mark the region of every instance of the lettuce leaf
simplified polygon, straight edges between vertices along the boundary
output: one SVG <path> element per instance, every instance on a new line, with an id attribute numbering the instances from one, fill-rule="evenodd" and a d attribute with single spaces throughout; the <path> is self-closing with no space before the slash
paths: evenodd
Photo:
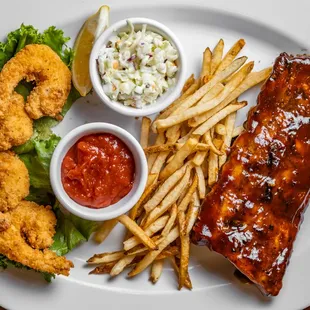
<path id="1" fill-rule="evenodd" d="M 57 200 L 53 208 L 56 214 L 57 218 L 57 227 L 53 245 L 51 246 L 51 250 L 55 251 L 59 255 L 65 255 L 73 249 L 82 242 L 88 240 L 90 236 L 98 227 L 98 223 L 82 219 L 72 214 L 65 212 L 63 212 L 63 208 Z"/>
<path id="2" fill-rule="evenodd" d="M 33 135 L 30 140 L 23 144 L 24 145 L 17 146 L 13 148 L 14 152 L 18 154 L 22 154 L 31 152 L 35 147 L 35 141 L 48 140 L 53 133 L 51 129 L 52 128 L 59 123 L 58 122 L 58 121 L 50 117 L 42 117 L 42 118 L 35 121 L 34 124 L 34 131 Z"/>
<path id="3" fill-rule="evenodd" d="M 26 166 L 28 170 L 30 179 L 30 184 L 33 188 L 38 189 L 44 189 L 52 193 L 52 190 L 50 185 L 49 172 L 50 160 L 55 149 L 61 138 L 53 134 L 51 134 L 49 139 L 45 140 L 36 139 L 32 140 L 34 149 L 29 152 L 21 154 L 19 156 Z"/>
<path id="4" fill-rule="evenodd" d="M 37 43 L 40 39 L 40 35 L 37 29 L 32 26 L 26 26 L 22 24 L 19 29 L 16 30 L 9 33 L 7 37 L 7 41 L 4 43 L 0 42 L 0 71 L 5 63 L 27 44 Z"/>
<path id="5" fill-rule="evenodd" d="M 60 29 L 56 29 L 56 26 L 52 26 L 43 32 L 43 33 L 40 38 L 40 43 L 47 45 L 55 51 L 60 57 L 65 64 L 70 68 L 71 68 L 72 61 L 74 56 L 74 54 L 73 50 L 67 47 L 66 44 L 70 39 L 70 37 L 64 37 L 64 32 Z"/>
<path id="6" fill-rule="evenodd" d="M 35 188 L 32 186 L 30 186 L 30 191 L 29 195 L 24 200 L 33 201 L 40 205 L 53 205 L 55 202 L 55 197 L 53 193 L 48 189 L 42 188 Z"/>
<path id="7" fill-rule="evenodd" d="M 13 57 L 14 55 L 28 44 L 43 44 L 47 45 L 54 50 L 68 67 L 72 67 L 71 66 L 74 55 L 73 49 L 67 47 L 66 43 L 71 39 L 69 37 L 65 37 L 63 31 L 53 26 L 50 27 L 41 34 L 37 29 L 30 25 L 26 25 L 22 24 L 19 29 L 13 31 L 8 34 L 6 42 L 0 42 L 0 71 L 5 63 Z"/>
<path id="8" fill-rule="evenodd" d="M 79 92 L 78 92 L 72 84 L 71 90 L 68 97 L 66 102 L 62 109 L 61 115 L 64 117 L 71 107 L 74 102 L 78 100 L 81 96 Z"/>
<path id="9" fill-rule="evenodd" d="M 20 269 L 31 270 L 32 270 L 31 268 L 23 265 L 23 264 L 10 260 L 5 256 L 1 254 L 0 255 L 0 268 L 3 269 L 7 269 L 8 267 L 12 267 Z M 55 279 L 55 275 L 47 272 L 41 272 L 37 271 L 35 272 L 39 272 L 47 282 L 51 282 L 54 277 Z"/>

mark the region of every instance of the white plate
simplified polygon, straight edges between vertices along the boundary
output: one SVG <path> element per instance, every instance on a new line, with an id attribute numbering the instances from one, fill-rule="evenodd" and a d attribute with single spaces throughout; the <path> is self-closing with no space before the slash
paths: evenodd
<path id="1" fill-rule="evenodd" d="M 264 298 L 254 286 L 240 284 L 233 276 L 234 269 L 228 261 L 204 248 L 193 247 L 190 269 L 194 290 L 190 292 L 186 290 L 177 291 L 174 273 L 168 265 L 158 284 L 152 285 L 148 280 L 147 271 L 133 280 L 128 280 L 123 276 L 111 280 L 105 276 L 89 276 L 85 260 L 95 253 L 117 249 L 120 244 L 121 229 L 113 232 L 104 245 L 97 246 L 91 241 L 82 245 L 67 256 L 76 264 L 69 278 L 59 277 L 51 284 L 46 284 L 36 273 L 12 270 L 0 274 L 0 304 L 10 309 L 73 309 L 77 310 L 94 307 L 112 310 L 125 308 L 129 310 L 175 308 L 181 310 L 194 308 L 201 309 L 300 309 L 310 304 L 309 284 L 310 272 L 309 258 L 310 254 L 310 214 L 307 213 L 296 242 L 290 265 L 284 279 L 284 286 L 279 296 L 271 299 Z M 299 43 L 309 38 L 310 21 L 308 17 L 310 1 L 294 1 L 294 5 L 285 5 L 283 0 L 269 1 L 266 7 L 263 1 L 254 1 L 241 0 L 231 1 L 217 0 L 207 5 L 202 1 L 188 0 L 186 7 L 175 0 L 157 0 L 153 6 L 141 1 L 115 0 L 110 2 L 112 22 L 132 16 L 138 16 L 156 19 L 170 27 L 178 36 L 184 46 L 188 59 L 188 69 L 197 73 L 200 65 L 201 55 L 206 46 L 213 47 L 219 38 L 224 38 L 227 48 L 241 36 L 248 42 L 243 52 L 256 62 L 255 70 L 271 65 L 276 56 L 282 51 L 302 54 L 307 45 Z M 63 29 L 66 35 L 75 36 L 86 17 L 95 12 L 104 2 L 97 0 L 88 1 L 82 0 L 25 1 L 9 0 L 3 8 L 0 21 L 1 37 L 9 31 L 18 27 L 23 22 L 44 29 L 51 25 L 55 25 Z M 103 106 L 94 95 L 76 102 L 61 124 L 55 129 L 58 134 L 63 135 L 78 125 L 95 121 L 111 122 L 126 129 L 137 137 L 139 130 L 139 121 L 119 115 Z M 250 106 L 237 116 L 240 124 L 245 118 L 246 110 L 255 103 L 258 88 L 242 96 L 249 101 Z"/>

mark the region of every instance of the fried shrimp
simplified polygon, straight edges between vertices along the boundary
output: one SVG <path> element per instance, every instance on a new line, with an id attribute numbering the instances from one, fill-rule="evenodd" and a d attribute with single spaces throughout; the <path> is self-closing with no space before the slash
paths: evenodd
<path id="1" fill-rule="evenodd" d="M 19 202 L 29 194 L 29 189 L 30 183 L 29 178 L 28 171 L 26 167 L 22 161 L 15 155 L 11 152 L 0 152 L 0 212 L 6 212 L 16 207 Z"/>
<path id="2" fill-rule="evenodd" d="M 0 151 L 4 151 L 9 149 L 14 146 L 22 145 L 30 139 L 33 133 L 33 122 L 31 118 L 27 114 L 24 108 L 24 101 L 21 95 L 16 94 L 12 96 L 10 105 L 9 109 L 5 113 L 5 118 L 0 119 Z"/>
<path id="3" fill-rule="evenodd" d="M 73 267 L 73 263 L 64 257 L 60 257 L 47 248 L 53 244 L 53 236 L 55 233 L 56 218 L 50 207 L 40 206 L 33 202 L 21 201 L 15 209 L 2 215 L 4 217 L 2 221 L 4 223 L 0 227 L 0 252 L 11 260 L 13 260 L 38 271 L 60 274 L 68 276 L 71 267 Z M 1 212 L 0 214 L 0 222 L 1 220 Z M 9 223 L 7 226 L 5 223 Z"/>
<path id="4" fill-rule="evenodd" d="M 50 116 L 55 117 L 60 113 L 62 108 L 65 103 L 70 91 L 71 85 L 71 73 L 67 66 L 62 61 L 58 55 L 48 46 L 40 44 L 28 44 L 5 64 L 0 74 L 0 117 L 3 118 L 11 102 L 11 98 L 15 93 L 14 89 L 20 81 L 25 80 L 29 82 L 34 82 L 36 85 L 28 97 L 25 106 L 25 110 L 32 119 L 37 119 L 43 116 Z"/>
<path id="5" fill-rule="evenodd" d="M 10 225 L 10 222 L 7 214 L 4 214 L 0 212 L 0 232 L 4 231 L 8 229 Z"/>

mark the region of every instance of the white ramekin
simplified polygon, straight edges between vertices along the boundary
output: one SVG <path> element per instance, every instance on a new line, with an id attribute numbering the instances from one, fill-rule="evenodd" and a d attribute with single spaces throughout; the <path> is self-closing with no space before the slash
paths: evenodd
<path id="1" fill-rule="evenodd" d="M 146 158 L 143 150 L 138 142 L 130 133 L 119 127 L 111 124 L 98 122 L 99 123 L 91 123 L 77 127 L 66 135 L 58 144 L 53 154 L 50 167 L 50 179 L 52 188 L 57 198 L 65 209 L 79 217 L 89 220 L 98 221 L 102 221 L 112 219 L 130 210 L 136 203 L 142 194 L 146 185 L 148 170 Z M 69 149 L 82 137 L 93 133 L 111 133 L 120 139 L 126 144 L 133 155 L 135 163 L 135 177 L 133 187 L 131 191 L 126 196 L 116 203 L 107 207 L 99 209 L 94 209 L 83 206 L 71 199 L 64 189 L 61 179 L 61 168 L 62 162 Z"/>
<path id="2" fill-rule="evenodd" d="M 90 76 L 94 90 L 105 104 L 115 111 L 128 116 L 139 117 L 157 113 L 164 109 L 174 101 L 179 96 L 186 79 L 186 65 L 185 60 L 186 58 L 182 47 L 178 39 L 172 31 L 164 25 L 154 20 L 143 18 L 127 18 L 129 19 L 122 20 L 112 25 L 105 31 L 102 34 L 95 43 L 92 49 L 89 66 Z M 173 46 L 177 49 L 179 56 L 178 60 L 176 61 L 178 66 L 178 71 L 176 75 L 176 82 L 175 86 L 170 88 L 170 89 L 157 99 L 156 103 L 146 106 L 141 109 L 127 106 L 120 102 L 113 101 L 104 93 L 100 76 L 98 70 L 97 61 L 100 50 L 104 44 L 106 44 L 112 36 L 123 31 L 129 31 L 127 21 L 130 20 L 136 29 L 141 29 L 143 24 L 147 24 L 147 29 L 158 33 L 170 41 Z"/>

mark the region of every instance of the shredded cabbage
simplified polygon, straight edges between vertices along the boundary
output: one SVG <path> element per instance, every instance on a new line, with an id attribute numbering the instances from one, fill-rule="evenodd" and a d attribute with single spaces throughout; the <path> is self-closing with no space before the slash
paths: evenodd
<path id="1" fill-rule="evenodd" d="M 102 47 L 98 59 L 98 66 L 103 85 L 103 89 L 107 96 L 112 100 L 121 102 L 125 105 L 137 108 L 142 108 L 146 105 L 152 104 L 156 102 L 157 98 L 174 85 L 176 81 L 175 77 L 178 70 L 176 62 L 178 58 L 178 53 L 171 43 L 160 35 L 154 32 L 147 30 L 147 26 L 143 25 L 141 31 L 135 31 L 132 24 L 129 20 L 127 25 L 131 28 L 129 33 L 122 32 L 117 35 L 112 36 L 107 44 Z"/>

